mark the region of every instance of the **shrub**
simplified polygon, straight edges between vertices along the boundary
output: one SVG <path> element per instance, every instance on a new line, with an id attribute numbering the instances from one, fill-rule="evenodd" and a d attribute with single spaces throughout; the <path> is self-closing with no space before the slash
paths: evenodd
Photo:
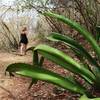
<path id="1" fill-rule="evenodd" d="M 14 73 L 21 75 L 28 76 L 26 77 L 31 77 L 33 81 L 32 80 L 31 86 L 35 81 L 35 83 L 39 80 L 41 80 L 55 84 L 71 91 L 74 92 L 78 93 L 82 95 L 83 94 L 87 95 L 89 97 L 94 97 L 94 95 L 86 88 L 75 79 L 73 78 L 68 77 L 70 78 L 63 77 L 60 75 L 51 71 L 44 69 L 43 65 L 44 58 L 46 58 L 55 63 L 68 70 L 72 72 L 76 75 L 78 75 L 87 83 L 93 87 L 100 89 L 100 63 L 99 65 L 100 57 L 100 48 L 96 41 L 92 35 L 91 33 L 90 33 L 85 29 L 77 23 L 61 15 L 55 14 L 50 12 L 49 12 L 42 13 L 46 16 L 49 16 L 57 19 L 67 24 L 76 30 L 82 35 L 84 36 L 84 37 L 90 44 L 94 50 L 96 55 L 96 59 L 91 56 L 84 47 L 77 42 L 77 41 L 70 37 L 62 35 L 58 33 L 53 32 L 49 37 L 48 35 L 48 39 L 54 41 L 61 41 L 63 42 L 73 50 L 73 54 L 74 52 L 78 57 L 80 61 L 81 62 L 78 62 L 63 52 L 57 49 L 50 46 L 41 44 L 35 47 L 32 47 L 27 50 L 33 50 L 33 65 L 22 63 L 17 63 L 9 65 L 6 70 L 7 71 L 12 75 Z M 39 55 L 40 53 L 41 57 Z M 82 100 L 81 98 L 80 100 Z"/>

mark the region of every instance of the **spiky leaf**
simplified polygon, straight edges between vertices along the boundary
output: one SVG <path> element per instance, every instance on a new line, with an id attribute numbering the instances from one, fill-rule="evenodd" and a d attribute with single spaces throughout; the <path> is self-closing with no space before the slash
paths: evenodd
<path id="1" fill-rule="evenodd" d="M 50 12 L 44 12 L 43 15 L 52 17 L 57 19 L 65 23 L 65 24 L 69 24 L 68 25 L 76 30 L 85 37 L 85 38 L 91 45 L 95 51 L 98 55 L 99 59 L 100 57 L 100 48 L 96 41 L 93 37 L 91 33 L 90 33 L 83 27 L 77 23 L 71 20 L 64 16 L 60 15 Z"/>
<path id="2" fill-rule="evenodd" d="M 61 51 L 49 46 L 45 45 L 39 45 L 35 48 L 34 47 L 33 53 L 34 51 L 38 51 L 38 53 L 39 53 L 46 58 L 54 62 L 55 62 L 55 63 L 60 65 L 66 69 L 67 69 L 75 73 L 80 75 L 85 78 L 88 82 L 92 84 L 92 83 L 95 79 L 95 76 L 86 68 L 84 67 L 86 66 L 81 65 L 74 60 L 70 57 Z"/>
<path id="3" fill-rule="evenodd" d="M 61 76 L 60 75 L 53 72 L 47 70 L 40 67 L 34 67 L 31 65 L 23 63 L 15 63 L 10 65 L 9 65 L 6 70 L 7 71 L 11 73 L 15 73 L 21 75 L 29 77 L 33 78 L 32 79 L 45 81 L 48 82 L 55 84 L 64 88 L 72 91 L 77 93 L 84 94 L 88 94 L 88 93 L 85 88 L 79 85 L 72 82 L 73 81 L 68 80 L 65 78 Z"/>

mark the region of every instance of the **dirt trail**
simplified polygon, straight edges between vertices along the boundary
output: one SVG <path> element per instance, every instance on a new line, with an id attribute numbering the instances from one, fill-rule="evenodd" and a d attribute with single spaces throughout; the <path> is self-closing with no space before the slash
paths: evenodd
<path id="1" fill-rule="evenodd" d="M 29 53 L 25 56 L 19 56 L 12 53 L 13 54 L 9 53 L 2 53 L 1 51 L 0 56 L 0 100 L 55 100 L 55 99 L 55 98 L 52 99 L 53 96 L 56 96 L 52 93 L 54 86 L 54 85 L 46 83 L 47 82 L 38 81 L 38 83 L 33 85 L 31 88 L 31 89 L 28 90 L 28 88 L 31 82 L 31 79 L 29 78 L 24 77 L 16 75 L 18 76 L 14 77 L 10 77 L 7 73 L 7 76 L 5 76 L 5 70 L 7 66 L 8 65 L 12 63 L 19 62 L 32 63 L 32 58 L 31 53 Z M 47 62 L 45 63 L 48 65 L 50 65 L 50 67 L 53 65 Z M 60 99 L 56 99 L 57 100 L 58 100 Z M 66 99 L 61 99 L 64 100 Z"/>
<path id="2" fill-rule="evenodd" d="M 16 75 L 18 76 L 14 77 L 11 77 L 7 74 L 5 77 L 5 70 L 8 64 L 19 62 L 32 63 L 32 54 L 29 52 L 27 52 L 27 55 L 23 56 L 16 55 L 15 53 L 8 53 L 0 52 L 0 100 L 68 100 L 65 98 L 69 97 L 69 93 L 65 93 L 65 92 L 60 95 L 59 93 L 59 95 L 54 92 L 55 85 L 47 83 L 42 81 L 38 81 L 38 83 L 33 85 L 29 91 L 28 88 L 31 82 L 31 79 L 29 78 L 24 77 Z M 44 67 L 50 70 L 58 73 L 65 76 L 66 75 L 69 73 L 65 71 L 65 70 L 60 67 L 56 65 L 52 63 L 47 60 L 45 60 L 44 63 Z M 71 99 L 74 100 L 76 99 Z"/>
<path id="3" fill-rule="evenodd" d="M 6 68 L 9 64 L 19 62 L 32 63 L 32 56 L 31 52 L 27 52 L 27 55 L 23 56 L 16 55 L 16 53 L 14 52 L 11 53 L 3 52 L 0 51 L 0 100 L 50 100 L 46 98 L 51 97 L 53 97 L 49 94 L 51 93 L 52 95 L 52 90 L 54 86 L 51 84 L 45 83 L 40 81 L 36 84 L 32 86 L 30 90 L 28 88 L 31 82 L 31 79 L 29 78 L 24 77 L 16 75 L 18 76 L 14 77 L 10 77 L 8 73 L 5 77 L 5 70 Z M 32 42 L 31 43 L 29 46 L 30 47 L 31 45 L 35 46 L 41 42 L 38 40 Z"/>
<path id="4" fill-rule="evenodd" d="M 19 62 L 24 62 L 28 63 L 32 61 L 32 57 L 31 54 L 26 54 L 28 55 L 22 56 L 16 55 L 16 53 L 7 53 L 1 52 L 0 55 L 0 72 L 4 72 L 5 69 L 8 64 Z"/>
<path id="5" fill-rule="evenodd" d="M 29 79 L 22 77 L 18 76 L 15 78 L 10 78 L 9 75 L 5 76 L 5 70 L 7 66 L 8 65 L 12 63 L 18 62 L 22 62 L 31 63 L 32 59 L 32 58 L 31 54 L 28 54 L 24 56 L 15 55 L 14 53 L 6 53 L 0 52 L 0 100 L 24 100 L 24 98 L 20 96 L 23 96 L 23 94 L 26 95 L 25 92 L 26 90 L 27 92 L 27 88 L 28 88 L 30 79 Z M 28 79 L 29 81 L 27 81 Z M 29 100 L 31 100 L 30 98 Z"/>

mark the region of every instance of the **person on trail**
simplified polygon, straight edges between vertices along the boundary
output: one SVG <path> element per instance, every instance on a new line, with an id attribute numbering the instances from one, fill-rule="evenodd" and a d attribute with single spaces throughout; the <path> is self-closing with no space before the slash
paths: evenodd
<path id="1" fill-rule="evenodd" d="M 20 43 L 19 51 L 19 55 L 23 55 L 21 56 L 26 55 L 26 50 L 28 42 L 27 33 L 27 27 L 23 27 L 20 33 L 21 33 L 20 36 L 20 41 L 19 45 Z"/>

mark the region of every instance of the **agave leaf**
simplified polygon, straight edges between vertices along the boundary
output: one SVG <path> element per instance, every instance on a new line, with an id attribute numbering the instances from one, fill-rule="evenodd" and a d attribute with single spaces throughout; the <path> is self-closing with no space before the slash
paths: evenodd
<path id="1" fill-rule="evenodd" d="M 34 52 L 32 56 L 33 56 L 33 60 L 32 58 L 33 62 L 32 60 L 33 65 L 37 65 L 39 61 L 37 60 L 39 60 L 37 52 Z M 26 52 L 31 51 L 33 51 L 35 47 L 29 47 L 26 51 Z M 36 57 L 36 58 L 35 59 L 35 57 Z M 35 61 L 36 61 L 36 62 L 35 63 Z"/>
<path id="2" fill-rule="evenodd" d="M 35 65 L 35 66 L 39 64 L 39 59 L 37 51 L 33 52 L 33 65 Z M 29 51 L 33 51 L 35 47 L 31 47 L 27 49 L 26 52 Z"/>
<path id="3" fill-rule="evenodd" d="M 86 61 L 84 56 L 80 54 L 81 53 L 77 50 L 71 47 L 72 51 L 76 54 L 75 55 L 80 61 L 83 65 L 89 69 L 91 68 L 87 67 L 88 64 L 84 61 Z"/>
<path id="4" fill-rule="evenodd" d="M 63 52 L 56 49 L 52 47 L 45 45 L 38 45 L 34 50 L 35 52 L 35 50 L 39 52 L 37 53 L 39 53 L 46 58 L 54 62 L 59 65 L 60 65 L 66 69 L 70 70 L 70 71 L 80 75 L 84 78 L 90 83 L 93 84 L 91 83 L 95 80 L 95 76 L 92 74 L 94 73 L 92 73 L 86 68 L 82 65 L 81 65 L 74 60 L 70 57 L 68 56 L 64 53 Z"/>
<path id="5" fill-rule="evenodd" d="M 26 52 L 30 51 L 34 51 L 32 50 L 36 47 L 29 47 L 26 51 Z"/>
<path id="6" fill-rule="evenodd" d="M 96 32 L 97 30 L 96 37 L 97 42 L 99 42 L 100 38 L 100 26 L 96 26 Z"/>
<path id="7" fill-rule="evenodd" d="M 33 54 L 33 65 L 36 66 L 39 64 L 39 59 L 37 51 L 34 51 Z"/>
<path id="8" fill-rule="evenodd" d="M 89 98 L 85 95 L 84 95 L 82 96 L 81 96 L 79 100 L 100 100 L 100 98 Z"/>
<path id="9" fill-rule="evenodd" d="M 57 41 L 61 41 L 68 45 L 70 48 L 71 46 L 71 48 L 75 53 L 76 54 L 79 56 L 81 57 L 79 58 L 81 58 L 85 57 L 88 61 L 96 67 L 98 67 L 99 70 L 100 68 L 100 67 L 96 61 L 96 60 L 92 58 L 90 54 L 81 46 L 78 42 L 71 38 L 67 36 L 65 36 L 61 34 L 54 32 L 52 32 L 47 38 L 50 40 Z M 82 60 L 83 60 L 83 59 L 82 58 Z"/>
<path id="10" fill-rule="evenodd" d="M 29 90 L 31 88 L 33 84 L 37 84 L 38 80 L 36 79 L 32 79 L 32 80 L 28 88 Z"/>
<path id="11" fill-rule="evenodd" d="M 100 33 L 100 26 L 96 26 L 96 30 Z"/>
<path id="12" fill-rule="evenodd" d="M 83 56 L 85 55 L 81 55 L 79 51 L 71 47 L 72 51 L 74 52 L 76 57 L 80 60 L 80 63 L 84 66 L 94 74 L 96 74 L 96 73 L 92 71 L 90 67 L 86 61 L 85 57 Z M 98 66 L 95 67 L 93 68 L 100 69 L 96 67 Z M 94 66 L 95 66 L 95 65 L 94 64 Z"/>
<path id="13" fill-rule="evenodd" d="M 74 77 L 70 75 L 71 76 L 64 77 L 66 78 L 72 82 L 79 85 L 80 87 L 81 85 Z"/>
<path id="14" fill-rule="evenodd" d="M 72 91 L 77 93 L 84 94 L 88 94 L 88 93 L 85 88 L 79 85 L 72 82 L 73 81 L 68 80 L 65 78 L 61 76 L 60 75 L 50 71 L 42 68 L 40 67 L 34 67 L 31 65 L 23 63 L 15 63 L 10 65 L 9 65 L 6 70 L 7 71 L 11 73 L 15 73 L 21 75 L 33 78 L 33 79 L 40 80 L 52 83 L 61 87 Z"/>
<path id="15" fill-rule="evenodd" d="M 42 56 L 41 55 L 40 60 L 37 52 L 38 51 L 34 51 L 33 54 L 33 64 L 34 66 L 38 66 L 38 65 L 42 66 L 44 61 L 44 57 Z M 27 49 L 27 51 L 31 51 L 29 50 L 33 51 L 35 47 L 31 47 Z"/>
<path id="16" fill-rule="evenodd" d="M 96 41 L 93 37 L 91 33 L 88 32 L 85 28 L 81 26 L 77 23 L 71 20 L 64 16 L 60 15 L 50 12 L 44 12 L 43 15 L 52 17 L 57 19 L 65 23 L 65 24 L 69 24 L 68 25 L 76 30 L 86 38 L 84 39 L 88 39 L 87 40 L 91 45 L 97 54 L 100 59 L 100 48 Z"/>
<path id="17" fill-rule="evenodd" d="M 42 66 L 44 61 L 44 57 L 42 56 L 40 59 L 39 65 Z"/>

